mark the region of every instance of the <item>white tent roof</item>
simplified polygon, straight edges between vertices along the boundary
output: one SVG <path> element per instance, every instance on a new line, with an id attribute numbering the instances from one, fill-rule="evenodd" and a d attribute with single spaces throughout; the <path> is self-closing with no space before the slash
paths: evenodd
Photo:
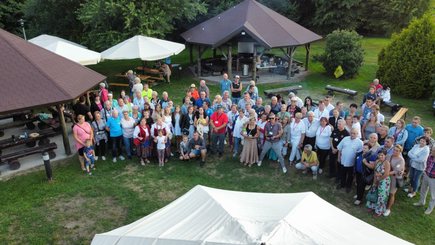
<path id="1" fill-rule="evenodd" d="M 135 59 L 139 58 L 142 60 L 150 61 L 162 59 L 166 58 L 170 56 L 178 54 L 185 49 L 185 45 L 183 44 L 173 42 L 145 36 L 137 35 L 118 44 L 102 52 L 102 58 L 105 59 L 117 60 L 124 59 Z"/>
<path id="2" fill-rule="evenodd" d="M 57 37 L 44 34 L 29 40 L 29 42 L 33 43 L 50 51 L 82 65 L 88 65 L 97 64 L 101 59 L 101 54 L 97 52 L 87 49 L 85 46 Z"/>
<path id="3" fill-rule="evenodd" d="M 102 234 L 96 234 L 91 245 L 110 244 L 119 244 L 137 245 L 142 244 L 165 245 L 222 244 L 335 244 L 363 244 L 411 244 L 405 241 L 368 224 L 352 216 L 330 204 L 311 192 L 287 194 L 253 193 L 221 190 L 202 186 L 196 186 L 187 193 L 163 208 L 133 223 Z"/>

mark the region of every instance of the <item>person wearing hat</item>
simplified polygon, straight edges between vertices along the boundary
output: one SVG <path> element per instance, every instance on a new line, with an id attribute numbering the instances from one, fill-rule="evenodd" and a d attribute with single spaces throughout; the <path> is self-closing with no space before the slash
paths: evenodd
<path id="1" fill-rule="evenodd" d="M 99 88 L 99 93 L 100 99 L 103 104 L 108 100 L 108 90 L 104 87 L 106 87 L 106 84 L 103 82 L 102 81 L 99 85 L 100 89 Z"/>
<path id="2" fill-rule="evenodd" d="M 197 88 L 196 90 L 196 86 L 195 84 L 191 84 L 190 88 L 191 94 L 192 97 L 196 100 L 200 97 Z"/>
<path id="3" fill-rule="evenodd" d="M 223 108 L 220 104 L 219 106 L 218 104 L 216 112 L 213 113 L 210 118 L 210 123 L 212 130 L 211 140 L 212 144 L 211 149 L 213 154 L 214 153 L 218 153 L 220 158 L 222 156 L 226 131 L 226 127 L 228 123 L 228 117 L 224 112 Z"/>
<path id="4" fill-rule="evenodd" d="M 235 79 L 231 84 L 232 102 L 237 105 L 239 101 L 241 98 L 241 92 L 243 88 L 242 84 L 240 81 L 240 76 L 236 74 Z"/>
<path id="5" fill-rule="evenodd" d="M 290 92 L 288 95 L 289 101 L 288 99 L 288 104 L 290 104 L 291 100 L 294 99 L 296 100 L 296 105 L 300 108 L 302 108 L 304 105 L 303 101 L 297 96 L 296 96 L 294 92 Z"/>

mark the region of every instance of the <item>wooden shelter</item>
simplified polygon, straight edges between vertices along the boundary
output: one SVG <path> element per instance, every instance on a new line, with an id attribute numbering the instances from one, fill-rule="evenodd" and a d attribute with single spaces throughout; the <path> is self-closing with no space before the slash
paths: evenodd
<path id="1" fill-rule="evenodd" d="M 223 49 L 227 48 L 227 71 L 231 77 L 232 71 L 232 45 L 242 39 L 251 38 L 255 43 L 253 51 L 253 79 L 256 77 L 255 71 L 257 55 L 262 55 L 257 53 L 257 47 L 262 47 L 265 49 L 280 48 L 289 60 L 289 67 L 292 67 L 293 57 L 296 47 L 304 45 L 306 50 L 305 69 L 308 69 L 308 63 L 310 48 L 310 43 L 321 39 L 322 37 L 270 9 L 254 0 L 245 0 L 239 4 L 204 22 L 203 22 L 183 33 L 181 35 L 190 45 L 190 53 L 191 63 L 193 63 L 193 54 L 192 50 L 195 45 L 198 51 L 197 61 L 198 63 L 198 75 L 201 75 L 201 57 L 208 46 L 214 49 L 220 48 Z M 288 69 L 288 78 L 292 69 Z"/>
<path id="2" fill-rule="evenodd" d="M 102 81 L 106 79 L 106 77 L 90 69 L 24 40 L 19 37 L 0 29 L 0 94 L 2 99 L 0 101 L 0 115 L 35 108 L 55 105 L 59 113 L 60 122 L 62 129 L 65 152 L 67 155 L 71 154 L 71 150 L 64 118 L 62 104 L 69 102 L 78 97 L 95 86 Z"/>

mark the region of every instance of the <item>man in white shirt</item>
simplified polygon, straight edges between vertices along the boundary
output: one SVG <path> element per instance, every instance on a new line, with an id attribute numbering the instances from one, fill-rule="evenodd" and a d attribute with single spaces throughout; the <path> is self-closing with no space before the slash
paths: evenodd
<path id="1" fill-rule="evenodd" d="M 333 110 L 335 108 L 332 103 L 332 97 L 330 95 L 326 95 L 324 101 L 325 107 L 328 111 L 328 112 Z"/>
<path id="2" fill-rule="evenodd" d="M 358 131 L 353 128 L 351 132 L 350 136 L 346 136 L 339 144 L 337 147 L 338 151 L 338 161 L 341 166 L 341 183 L 337 185 L 337 189 L 342 189 L 340 188 L 346 187 L 346 191 L 348 194 L 351 190 L 351 187 L 353 179 L 354 166 L 357 153 L 362 151 L 363 143 L 358 137 Z"/>
<path id="3" fill-rule="evenodd" d="M 305 136 L 305 126 L 303 121 L 302 120 L 302 115 L 299 111 L 295 116 L 294 120 L 291 122 L 290 127 L 290 134 L 291 142 L 290 142 L 292 147 L 290 157 L 289 156 L 290 165 L 292 165 L 301 158 L 300 149 L 302 149 L 303 144 Z"/>
<path id="4" fill-rule="evenodd" d="M 324 101 L 319 101 L 318 109 L 317 107 L 314 112 L 314 116 L 315 118 L 320 120 L 322 117 L 326 117 L 324 118 L 329 119 L 329 112 L 326 108 Z"/>
<path id="5" fill-rule="evenodd" d="M 320 125 L 320 120 L 314 117 L 314 112 L 310 111 L 307 113 L 307 117 L 302 120 L 304 122 L 305 128 L 305 136 L 303 144 L 304 146 L 308 144 L 310 144 L 313 148 L 315 147 L 316 137 L 316 132 Z"/>

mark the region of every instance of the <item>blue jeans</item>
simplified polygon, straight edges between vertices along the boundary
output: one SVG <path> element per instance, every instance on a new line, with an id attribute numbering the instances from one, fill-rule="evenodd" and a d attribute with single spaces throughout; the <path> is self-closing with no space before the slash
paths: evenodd
<path id="1" fill-rule="evenodd" d="M 213 132 L 211 136 L 211 140 L 212 144 L 211 145 L 211 149 L 212 153 L 216 153 L 223 154 L 224 147 L 225 133 L 223 134 L 218 134 Z"/>
<path id="2" fill-rule="evenodd" d="M 241 143 L 241 138 L 235 137 L 232 138 L 234 139 L 233 142 L 234 146 L 233 150 L 234 154 L 238 154 L 239 150 L 239 147 Z"/>
<path id="3" fill-rule="evenodd" d="M 233 104 L 239 105 L 238 104 L 238 103 L 241 99 L 241 97 L 233 97 L 232 99 L 231 97 L 232 103 Z"/>
<path id="4" fill-rule="evenodd" d="M 417 192 L 417 190 L 420 184 L 420 180 L 423 173 L 423 171 L 415 169 L 416 168 L 411 167 L 410 170 L 409 177 L 412 189 L 413 189 L 413 192 Z"/>
<path id="5" fill-rule="evenodd" d="M 132 139 L 134 138 L 129 138 L 123 137 L 123 142 L 125 149 L 126 152 L 128 157 L 131 157 L 132 155 L 132 147 L 131 149 Z"/>

